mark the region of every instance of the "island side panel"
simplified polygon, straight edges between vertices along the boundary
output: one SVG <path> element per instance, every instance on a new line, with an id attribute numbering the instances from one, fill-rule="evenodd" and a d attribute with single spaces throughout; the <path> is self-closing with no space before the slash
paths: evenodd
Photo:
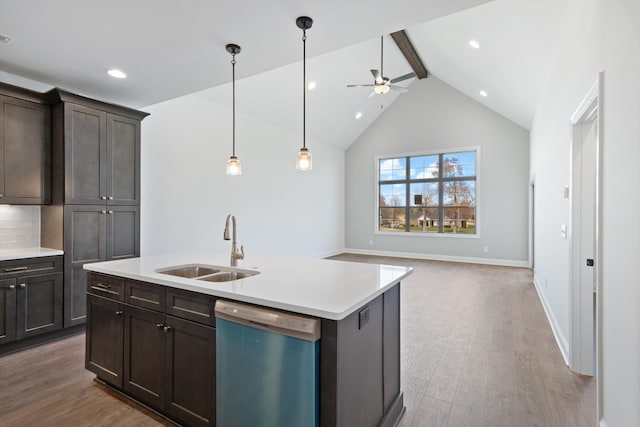
<path id="1" fill-rule="evenodd" d="M 403 402 L 400 385 L 400 286 L 398 284 L 341 321 L 322 320 L 320 406 L 320 426 L 363 426 L 394 425 L 402 414 Z M 363 318 L 364 310 L 368 310 L 368 320 Z"/>

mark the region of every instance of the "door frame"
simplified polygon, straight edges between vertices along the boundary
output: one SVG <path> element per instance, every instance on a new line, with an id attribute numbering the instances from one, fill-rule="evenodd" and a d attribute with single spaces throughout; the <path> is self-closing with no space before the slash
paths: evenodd
<path id="1" fill-rule="evenodd" d="M 601 159 L 603 136 L 602 97 L 602 86 L 604 78 L 604 73 L 600 72 L 597 80 L 575 111 L 571 117 L 570 170 L 570 233 L 569 256 L 570 261 L 569 276 L 570 291 L 569 312 L 570 316 L 569 341 L 569 366 L 573 371 L 590 375 L 595 375 L 597 384 L 597 403 L 599 420 L 602 400 L 601 386 L 602 372 L 602 338 L 601 334 L 602 306 L 601 302 L 602 294 L 602 277 L 601 273 L 602 259 L 601 223 L 602 215 L 601 209 L 602 193 Z M 597 114 L 596 150 L 595 181 L 595 205 L 594 214 L 595 218 L 594 241 L 594 286 L 596 294 L 596 304 L 594 313 L 593 303 L 585 304 L 583 290 L 579 279 L 582 262 L 580 243 L 580 239 L 576 238 L 574 232 L 579 233 L 581 223 L 580 214 L 581 194 L 577 191 L 580 169 L 580 160 L 574 159 L 574 154 L 582 142 L 581 125 L 592 119 L 594 114 Z M 583 330 L 581 326 L 585 315 L 595 314 L 595 373 L 593 373 L 593 366 L 584 366 L 583 347 Z"/>

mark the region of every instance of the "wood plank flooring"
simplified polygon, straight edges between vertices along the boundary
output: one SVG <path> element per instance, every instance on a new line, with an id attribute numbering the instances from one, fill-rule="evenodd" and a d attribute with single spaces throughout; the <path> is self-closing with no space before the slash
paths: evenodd
<path id="1" fill-rule="evenodd" d="M 401 427 L 492 426 L 596 427 L 595 379 L 572 374 L 564 364 L 532 283 L 530 270 L 524 269 L 406 259 L 363 256 L 344 254 L 333 259 L 414 266 L 415 273 L 404 281 L 401 289 L 402 383 L 407 410 L 401 422 Z M 84 335 L 78 335 L 32 349 L 0 357 L 0 426 L 66 427 L 71 426 L 170 426 L 170 422 L 93 381 L 94 376 L 84 369 Z"/>

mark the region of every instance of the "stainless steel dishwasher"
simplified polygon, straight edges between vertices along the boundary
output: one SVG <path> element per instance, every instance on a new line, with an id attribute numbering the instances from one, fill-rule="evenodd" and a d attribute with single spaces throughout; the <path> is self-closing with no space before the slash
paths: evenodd
<path id="1" fill-rule="evenodd" d="M 215 307 L 216 321 L 216 417 L 217 425 L 227 427 L 263 426 L 298 427 L 319 425 L 319 369 L 320 319 L 222 300 L 218 300 Z"/>

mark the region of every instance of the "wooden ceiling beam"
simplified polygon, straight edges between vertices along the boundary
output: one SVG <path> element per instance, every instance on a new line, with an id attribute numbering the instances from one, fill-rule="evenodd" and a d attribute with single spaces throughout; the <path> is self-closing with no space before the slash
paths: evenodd
<path id="1" fill-rule="evenodd" d="M 390 34 L 391 36 L 418 78 L 421 79 L 427 78 L 428 74 L 427 70 L 406 33 L 405 30 L 401 30 Z"/>

